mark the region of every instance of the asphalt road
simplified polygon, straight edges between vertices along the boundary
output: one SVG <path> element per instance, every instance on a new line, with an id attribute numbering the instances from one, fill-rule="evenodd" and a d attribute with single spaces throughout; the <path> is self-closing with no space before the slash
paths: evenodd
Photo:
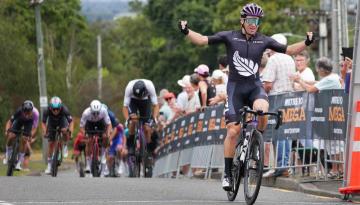
<path id="1" fill-rule="evenodd" d="M 216 180 L 182 179 L 162 179 L 158 178 L 148 179 L 118 178 L 78 178 L 74 171 L 61 172 L 57 178 L 53 178 L 49 176 L 27 177 L 0 177 L 0 205 L 9 204 L 126 204 L 139 205 L 188 204 L 192 205 L 199 204 L 232 204 L 227 201 L 226 193 L 222 190 L 220 181 Z M 349 204 L 335 198 L 327 198 L 295 192 L 266 187 L 262 187 L 258 198 L 256 204 L 263 205 L 284 205 L 301 204 L 305 205 L 336 204 Z M 239 194 L 234 204 L 245 204 L 242 193 L 243 189 L 241 185 Z"/>

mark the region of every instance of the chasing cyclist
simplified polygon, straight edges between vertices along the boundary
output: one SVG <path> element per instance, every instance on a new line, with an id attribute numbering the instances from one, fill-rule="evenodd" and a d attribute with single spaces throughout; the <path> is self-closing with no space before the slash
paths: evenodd
<path id="1" fill-rule="evenodd" d="M 118 160 L 119 164 L 123 165 L 123 160 L 126 158 L 127 154 L 126 142 L 126 138 L 124 135 L 124 131 L 123 126 L 116 117 L 114 112 L 113 112 L 104 104 L 103 103 L 103 107 L 105 107 L 108 112 L 112 127 L 112 131 L 110 136 L 109 138 L 110 146 L 108 151 L 107 166 L 108 167 L 110 172 L 110 176 L 114 177 L 116 174 L 111 172 L 114 171 L 113 166 L 115 166 L 115 160 L 118 156 L 119 162 Z M 118 167 L 118 175 L 122 174 L 121 171 L 120 167 Z"/>
<path id="2" fill-rule="evenodd" d="M 179 30 L 193 43 L 197 45 L 202 45 L 225 44 L 227 52 L 227 59 L 230 69 L 229 78 L 227 88 L 228 99 L 225 109 L 225 115 L 227 127 L 227 135 L 224 142 L 225 174 L 222 184 L 224 191 L 230 191 L 232 186 L 231 175 L 231 170 L 237 137 L 239 136 L 241 125 L 236 125 L 239 110 L 245 105 L 251 106 L 255 110 L 261 110 L 267 113 L 269 106 L 268 97 L 259 78 L 259 66 L 264 51 L 268 48 L 278 52 L 293 55 L 302 51 L 313 42 L 313 36 L 312 32 L 307 32 L 306 40 L 288 46 L 280 44 L 271 38 L 262 34 L 257 32 L 260 25 L 261 19 L 264 15 L 262 8 L 258 5 L 254 3 L 249 3 L 242 8 L 240 22 L 240 26 L 239 30 L 225 31 L 219 32 L 211 36 L 205 36 L 189 29 L 186 21 L 179 21 Z M 257 129 L 262 132 L 265 130 L 267 123 L 267 117 L 260 117 Z"/>
<path id="3" fill-rule="evenodd" d="M 101 155 L 102 159 L 105 159 L 105 150 L 108 146 L 108 138 L 111 134 L 111 122 L 108 113 L 106 109 L 99 100 L 94 100 L 90 103 L 90 107 L 86 108 L 82 114 L 80 122 L 80 132 L 85 136 L 86 144 L 86 165 L 85 172 L 90 173 L 91 161 L 91 148 L 94 141 L 92 137 L 93 136 L 92 131 L 102 131 L 102 137 L 101 135 L 102 141 L 103 148 L 102 146 Z"/>
<path id="4" fill-rule="evenodd" d="M 6 151 L 4 163 L 8 161 L 13 151 L 12 149 L 12 145 L 17 134 L 21 130 L 23 126 L 23 136 L 20 141 L 19 159 L 15 168 L 17 170 L 21 170 L 21 164 L 24 160 L 25 152 L 25 147 L 26 143 L 31 141 L 31 134 L 33 123 L 34 118 L 33 111 L 34 106 L 32 101 L 26 100 L 15 112 L 8 121 L 5 128 L 6 132 L 5 135 L 7 136 L 6 141 Z"/>
<path id="5" fill-rule="evenodd" d="M 60 129 L 63 136 L 64 145 L 63 152 L 65 159 L 68 154 L 67 145 L 66 147 L 67 141 L 71 138 L 71 134 L 73 131 L 73 120 L 71 115 L 68 109 L 62 102 L 60 98 L 56 96 L 51 98 L 48 109 L 43 113 L 42 126 L 43 136 L 48 139 L 48 149 L 47 158 L 48 164 L 44 174 L 51 174 L 51 164 L 52 160 L 51 156 L 53 152 L 55 143 L 56 130 L 57 126 Z"/>
<path id="6" fill-rule="evenodd" d="M 153 153 L 154 149 L 151 143 L 152 126 L 156 121 L 159 111 L 156 92 L 154 85 L 151 80 L 141 79 L 137 79 L 129 82 L 127 86 L 125 91 L 123 111 L 123 115 L 125 119 L 127 119 L 129 131 L 129 136 L 127 142 L 128 151 L 129 155 L 133 155 L 135 152 L 135 146 L 134 142 L 135 132 L 135 125 L 139 117 L 141 122 L 144 126 L 144 134 L 146 139 L 147 145 L 147 150 L 149 153 Z M 136 115 L 139 113 L 139 116 Z"/>

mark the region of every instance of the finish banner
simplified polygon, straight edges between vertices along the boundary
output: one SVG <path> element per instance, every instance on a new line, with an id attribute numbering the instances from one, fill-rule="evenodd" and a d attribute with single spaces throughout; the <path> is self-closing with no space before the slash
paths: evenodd
<path id="1" fill-rule="evenodd" d="M 344 93 L 344 90 L 329 90 L 314 94 L 310 94 L 306 92 L 295 92 L 269 96 L 270 107 L 269 111 L 275 112 L 280 109 L 283 114 L 283 123 L 278 130 L 274 129 L 276 122 L 275 117 L 269 117 L 267 130 L 264 134 L 264 140 L 299 139 L 320 139 L 345 140 L 348 100 L 348 95 Z M 226 134 L 226 127 L 224 115 L 224 105 L 209 107 L 203 112 L 194 113 L 178 119 L 165 127 L 161 133 L 162 141 L 159 151 L 159 158 L 169 153 L 196 146 L 215 144 L 223 144 Z"/>

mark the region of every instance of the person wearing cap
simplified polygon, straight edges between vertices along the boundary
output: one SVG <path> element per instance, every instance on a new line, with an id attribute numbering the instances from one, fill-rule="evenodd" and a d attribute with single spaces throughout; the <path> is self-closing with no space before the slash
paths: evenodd
<path id="1" fill-rule="evenodd" d="M 238 30 L 222 31 L 210 36 L 205 36 L 190 29 L 187 21 L 183 20 L 178 22 L 179 30 L 193 43 L 201 46 L 206 45 L 225 44 L 227 52 L 227 61 L 229 65 L 229 80 L 227 87 L 228 100 L 225 107 L 225 116 L 227 127 L 227 135 L 224 142 L 225 171 L 225 175 L 221 185 L 225 191 L 230 191 L 232 187 L 231 169 L 235 150 L 235 146 L 238 141 L 238 137 L 242 126 L 236 124 L 240 109 L 246 105 L 251 107 L 256 110 L 268 111 L 269 106 L 267 94 L 265 92 L 259 78 L 259 66 L 261 58 L 265 49 L 269 48 L 278 52 L 285 53 L 292 55 L 302 51 L 314 41 L 312 32 L 307 32 L 306 39 L 297 43 L 288 46 L 280 44 L 273 39 L 258 32 L 264 12 L 260 6 L 254 3 L 249 3 L 242 7 L 239 21 L 240 25 Z M 257 129 L 262 132 L 266 129 L 267 123 L 267 117 L 260 117 Z"/>
<path id="2" fill-rule="evenodd" d="M 341 62 L 341 77 L 344 85 L 345 93 L 349 93 L 351 76 L 352 71 L 353 55 L 353 47 L 349 47 L 349 48 L 344 47 L 343 46 L 341 56 L 342 54 L 343 58 Z"/>
<path id="3" fill-rule="evenodd" d="M 296 72 L 294 59 L 289 55 L 282 53 L 277 52 L 273 50 L 269 50 L 268 53 L 269 56 L 268 61 L 263 72 L 262 80 L 264 84 L 265 91 L 271 95 L 294 91 L 293 88 L 293 83 L 290 78 L 290 75 L 292 75 Z M 278 153 L 276 161 L 277 165 L 276 167 L 280 167 L 287 166 L 289 161 L 290 145 L 291 141 L 287 140 L 278 140 L 278 144 L 277 149 L 278 149 Z M 265 173 L 262 177 L 268 177 L 273 176 L 277 177 L 283 175 L 288 175 L 287 170 L 284 168 L 276 170 L 272 169 Z M 286 37 L 282 34 L 275 34 L 270 37 L 282 45 L 287 45 L 287 41 Z M 276 145 L 274 139 L 273 144 L 274 148 Z M 283 155 L 284 159 L 282 160 Z"/>
<path id="4" fill-rule="evenodd" d="M 202 109 L 209 105 L 210 101 L 209 100 L 214 97 L 215 97 L 216 93 L 215 88 L 212 84 L 211 85 L 207 79 L 209 76 L 209 69 L 207 65 L 203 64 L 202 64 L 195 68 L 194 72 L 198 74 L 200 80 L 199 85 L 199 96 Z"/>
<path id="5" fill-rule="evenodd" d="M 265 67 L 262 78 L 264 85 L 265 91 L 271 95 L 281 93 L 294 91 L 293 87 L 293 83 L 289 77 L 289 76 L 294 74 L 296 71 L 295 67 L 295 63 L 292 57 L 288 55 L 283 53 L 279 53 L 273 50 L 269 50 L 269 56 L 268 61 Z M 283 45 L 287 45 L 287 41 L 286 37 L 282 34 L 275 34 L 270 37 L 275 40 L 279 43 Z"/>

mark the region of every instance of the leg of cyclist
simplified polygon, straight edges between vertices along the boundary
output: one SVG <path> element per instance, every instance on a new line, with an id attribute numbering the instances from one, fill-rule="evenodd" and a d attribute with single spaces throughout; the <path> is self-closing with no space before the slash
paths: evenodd
<path id="1" fill-rule="evenodd" d="M 263 99 L 256 99 L 253 104 L 253 109 L 256 110 L 262 110 L 264 112 L 268 112 L 269 106 L 269 104 L 267 100 Z M 267 122 L 268 118 L 267 116 L 259 116 L 258 121 L 258 125 L 257 129 L 261 132 L 264 132 L 267 126 Z"/>
<path id="2" fill-rule="evenodd" d="M 62 116 L 62 117 L 60 121 L 60 126 L 62 135 L 63 145 L 63 154 L 64 158 L 66 158 L 68 157 L 68 153 L 67 144 L 70 139 L 71 134 L 69 124 L 67 119 L 66 116 Z"/>
<path id="3" fill-rule="evenodd" d="M 129 135 L 127 142 L 127 146 L 129 153 L 129 155 L 134 155 L 135 153 L 135 129 L 136 123 L 139 121 L 135 118 L 137 117 L 136 114 L 132 113 L 131 115 L 130 113 L 130 119 L 128 123 Z"/>
<path id="4" fill-rule="evenodd" d="M 241 127 L 240 125 L 235 125 L 235 123 L 234 122 L 227 124 L 227 135 L 224 142 L 224 150 L 225 164 L 225 168 L 224 172 L 225 172 L 223 183 L 223 189 L 227 191 L 231 190 L 231 178 L 232 176 L 231 169 L 235 152 L 235 147 L 237 143 L 238 137 L 240 133 Z"/>
<path id="5" fill-rule="evenodd" d="M 21 130 L 22 124 L 17 120 L 15 120 L 11 125 L 11 126 L 7 132 L 6 143 L 6 152 L 5 157 L 4 164 L 7 164 L 7 162 L 11 155 L 13 150 L 12 146 L 16 137 L 16 136 L 15 132 Z"/>
<path id="6" fill-rule="evenodd" d="M 19 153 L 18 158 L 19 159 L 15 168 L 17 170 L 22 170 L 21 165 L 24 161 L 26 147 L 26 143 L 31 140 L 32 121 L 33 120 L 28 120 L 23 123 L 24 128 L 23 135 L 20 141 Z"/>
<path id="7" fill-rule="evenodd" d="M 86 159 L 86 166 L 85 171 L 86 173 L 90 173 L 91 168 L 91 164 L 92 148 L 94 140 L 93 139 L 92 134 L 88 134 L 88 131 L 94 131 L 94 127 L 93 123 L 89 122 L 86 122 L 85 127 L 84 142 L 85 140 L 86 145 L 85 149 Z"/>
<path id="8" fill-rule="evenodd" d="M 6 145 L 6 152 L 5 157 L 4 164 L 7 164 L 7 162 L 11 155 L 13 150 L 12 145 L 14 142 L 14 140 L 16 136 L 16 134 L 10 131 L 9 130 L 7 134 Z"/>
<path id="9" fill-rule="evenodd" d="M 51 172 L 52 156 L 54 150 L 55 142 L 55 136 L 56 132 L 54 131 L 50 131 L 47 133 L 48 145 L 47 161 L 48 161 L 47 167 L 45 171 L 45 174 L 50 174 Z M 51 129 L 50 127 L 49 129 Z"/>

